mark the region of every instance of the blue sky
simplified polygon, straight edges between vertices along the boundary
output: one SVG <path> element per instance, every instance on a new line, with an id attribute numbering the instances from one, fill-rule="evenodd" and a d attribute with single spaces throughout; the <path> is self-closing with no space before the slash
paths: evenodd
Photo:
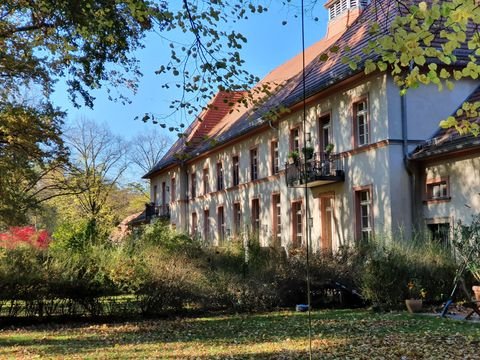
<path id="1" fill-rule="evenodd" d="M 143 77 L 140 83 L 138 92 L 129 96 L 132 103 L 125 105 L 108 100 L 105 87 L 93 93 L 96 98 L 95 105 L 92 110 L 84 107 L 77 109 L 70 104 L 65 90 L 65 86 L 61 79 L 58 84 L 53 99 L 54 103 L 69 112 L 67 122 L 71 122 L 82 116 L 93 120 L 107 123 L 113 132 L 127 139 L 139 133 L 150 131 L 155 125 L 134 120 L 135 116 L 150 112 L 157 114 L 164 114 L 169 112 L 168 106 L 172 100 L 179 96 L 179 90 L 173 87 L 168 90 L 161 89 L 160 85 L 167 79 L 153 73 L 168 58 L 169 52 L 168 43 L 157 34 L 151 34 L 147 37 L 145 48 L 137 52 L 136 56 L 140 61 Z M 272 2 L 268 12 L 253 16 L 232 28 L 244 34 L 248 40 L 242 51 L 242 55 L 246 62 L 246 69 L 261 78 L 274 68 L 297 54 L 301 51 L 301 24 L 300 17 L 295 17 L 293 11 L 289 11 L 277 0 Z M 319 4 L 315 9 L 314 17 L 318 17 L 319 21 L 314 21 L 311 15 L 306 15 L 306 47 L 321 39 L 325 34 L 327 22 L 327 11 Z M 169 33 L 169 38 L 174 39 L 181 34 Z M 282 25 L 283 20 L 287 21 L 287 25 Z"/>

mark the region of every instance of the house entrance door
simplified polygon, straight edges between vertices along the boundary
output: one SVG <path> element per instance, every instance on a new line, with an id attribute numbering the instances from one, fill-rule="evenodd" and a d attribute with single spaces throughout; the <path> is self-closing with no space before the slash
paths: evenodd
<path id="1" fill-rule="evenodd" d="M 333 196 L 329 195 L 330 196 L 323 196 L 320 198 L 321 202 L 321 221 L 322 225 L 321 242 L 321 250 L 324 252 L 332 252 L 332 233 L 333 211 Z"/>

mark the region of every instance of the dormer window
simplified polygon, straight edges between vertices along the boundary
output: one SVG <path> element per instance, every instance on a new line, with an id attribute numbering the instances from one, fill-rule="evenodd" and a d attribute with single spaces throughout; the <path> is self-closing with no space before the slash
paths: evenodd
<path id="1" fill-rule="evenodd" d="M 353 8 L 364 8 L 368 4 L 368 0 L 338 0 L 334 1 L 329 1 L 326 5 L 328 9 L 329 13 L 329 20 L 334 19 L 346 11 Z"/>

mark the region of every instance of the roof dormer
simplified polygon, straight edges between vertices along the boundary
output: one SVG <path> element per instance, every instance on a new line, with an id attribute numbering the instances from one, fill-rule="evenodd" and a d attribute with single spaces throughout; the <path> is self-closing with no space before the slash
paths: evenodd
<path id="1" fill-rule="evenodd" d="M 363 9 L 369 4 L 369 0 L 330 0 L 324 5 L 328 9 L 329 19 L 326 38 L 330 38 L 333 36 L 345 31 L 357 18 L 360 14 Z"/>
<path id="2" fill-rule="evenodd" d="M 328 10 L 329 16 L 329 20 L 332 20 L 340 16 L 350 10 L 355 9 L 363 9 L 368 4 L 368 0 L 330 0 L 324 5 Z"/>

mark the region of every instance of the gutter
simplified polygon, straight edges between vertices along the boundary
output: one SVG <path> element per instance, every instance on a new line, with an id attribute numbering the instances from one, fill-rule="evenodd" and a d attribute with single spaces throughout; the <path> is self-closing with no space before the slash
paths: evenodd
<path id="1" fill-rule="evenodd" d="M 312 103 L 328 96 L 332 93 L 341 89 L 348 88 L 361 79 L 375 76 L 378 72 L 367 75 L 364 74 L 363 69 L 356 72 L 350 72 L 347 74 L 342 74 L 341 78 L 332 80 L 315 89 L 315 93 L 309 96 L 306 100 L 306 105 L 310 105 Z M 245 128 L 237 134 L 233 135 L 230 137 L 219 141 L 214 147 L 207 149 L 200 149 L 201 153 L 200 155 L 188 160 L 189 161 L 197 160 L 201 156 L 206 156 L 212 152 L 217 151 L 244 137 L 248 137 L 251 131 L 263 128 L 266 129 L 269 127 L 275 129 L 273 122 L 269 121 L 265 121 Z M 289 110 L 287 114 L 282 114 L 278 120 L 277 118 L 277 123 L 283 120 L 284 118 L 293 113 L 300 110 L 303 105 L 302 98 L 289 101 L 282 105 Z M 170 168 L 178 165 L 178 161 L 173 163 L 167 163 L 164 168 L 155 169 L 149 172 L 142 177 L 144 179 L 149 179 L 158 174 Z M 257 119 L 251 122 L 255 122 L 262 118 L 262 116 L 255 118 Z M 269 106 L 269 104 L 264 104 L 263 106 Z"/>

